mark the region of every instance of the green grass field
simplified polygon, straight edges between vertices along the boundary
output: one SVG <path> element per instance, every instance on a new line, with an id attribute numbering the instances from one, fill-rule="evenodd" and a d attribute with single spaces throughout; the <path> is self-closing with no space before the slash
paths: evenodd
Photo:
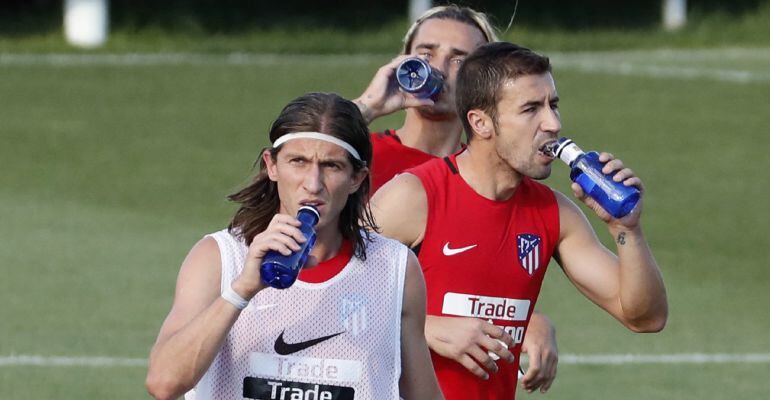
<path id="1" fill-rule="evenodd" d="M 265 142 L 268 125 L 287 101 L 307 91 L 336 91 L 349 98 L 357 95 L 388 56 L 241 56 L 184 56 L 138 61 L 134 58 L 20 58 L 0 53 L 0 273 L 0 358 L 15 355 L 86 357 L 146 358 L 171 300 L 176 273 L 185 253 L 202 235 L 224 227 L 234 209 L 224 198 L 250 178 L 254 159 Z M 539 306 L 557 325 L 560 350 L 563 355 L 630 354 L 659 355 L 686 353 L 770 354 L 770 277 L 768 241 L 768 137 L 770 48 L 681 52 L 560 53 L 553 55 L 565 134 L 574 137 L 583 148 L 608 150 L 623 158 L 644 180 L 648 191 L 643 223 L 667 283 L 670 305 L 669 326 L 659 335 L 634 335 L 577 293 L 554 264 L 548 275 Z M 766 363 L 586 365 L 562 362 L 554 387 L 543 399 L 642 399 L 765 398 L 770 390 L 770 364 Z M 0 364 L 0 399 L 65 398 L 143 399 L 144 366 L 37 366 Z M 566 168 L 558 165 L 548 183 L 564 192 L 568 182 Z M 399 127 L 400 114 L 377 121 L 372 128 Z M 595 225 L 602 240 L 609 239 L 605 228 Z M 522 399 L 542 397 L 520 393 Z"/>

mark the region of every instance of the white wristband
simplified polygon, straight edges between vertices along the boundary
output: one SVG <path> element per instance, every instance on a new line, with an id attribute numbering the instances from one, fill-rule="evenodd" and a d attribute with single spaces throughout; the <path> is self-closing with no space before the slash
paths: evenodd
<path id="1" fill-rule="evenodd" d="M 239 310 L 242 310 L 246 308 L 249 302 L 243 298 L 238 294 L 229 286 L 222 292 L 221 296 L 223 299 L 230 303 Z"/>

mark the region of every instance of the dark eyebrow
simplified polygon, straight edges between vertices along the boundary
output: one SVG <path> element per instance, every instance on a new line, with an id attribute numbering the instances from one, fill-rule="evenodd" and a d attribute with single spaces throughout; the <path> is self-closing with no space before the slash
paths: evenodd
<path id="1" fill-rule="evenodd" d="M 298 153 L 286 152 L 287 153 L 283 153 L 282 155 L 287 158 L 292 159 L 297 158 L 306 159 L 308 158 L 303 155 Z"/>
<path id="2" fill-rule="evenodd" d="M 433 50 L 438 47 L 438 44 L 434 43 L 420 43 L 415 46 L 415 49 L 422 49 L 429 50 Z"/>
<path id="3" fill-rule="evenodd" d="M 339 158 L 332 157 L 317 160 L 319 164 L 331 164 L 338 163 L 344 165 L 348 160 L 343 156 Z M 280 154 L 284 157 L 289 160 L 296 159 L 300 159 L 305 161 L 309 161 L 310 159 L 304 155 L 297 153 L 288 152 Z"/>
<path id="4" fill-rule="evenodd" d="M 422 43 L 415 45 L 415 50 L 421 50 L 419 49 L 428 50 L 434 50 L 439 47 L 439 45 L 435 43 Z M 456 55 L 465 56 L 469 54 L 469 52 L 461 49 L 455 48 L 451 48 L 450 51 L 451 54 Z"/>
<path id="5" fill-rule="evenodd" d="M 336 163 L 345 164 L 347 160 L 347 158 L 343 158 L 345 157 L 341 158 L 327 158 L 319 160 L 319 163 Z"/>
<path id="6" fill-rule="evenodd" d="M 520 106 L 521 109 L 530 108 L 528 107 L 538 106 L 542 105 L 542 101 L 537 100 L 533 100 L 525 103 Z M 558 103 L 560 99 L 559 98 L 558 96 L 554 96 L 549 102 L 549 104 Z"/>
<path id="7" fill-rule="evenodd" d="M 530 101 L 521 105 L 520 108 L 523 109 L 531 107 L 536 107 L 541 105 L 542 103 L 542 101 Z"/>
<path id="8" fill-rule="evenodd" d="M 455 48 L 452 48 L 451 51 L 452 54 L 455 55 L 465 56 L 469 54 L 467 51 Z"/>

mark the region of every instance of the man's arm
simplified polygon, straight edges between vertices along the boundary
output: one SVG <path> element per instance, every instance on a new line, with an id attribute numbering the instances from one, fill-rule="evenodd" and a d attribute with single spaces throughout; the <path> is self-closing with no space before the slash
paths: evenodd
<path id="1" fill-rule="evenodd" d="M 561 266 L 569 278 L 584 295 L 611 314 L 625 326 L 636 332 L 655 332 L 664 328 L 668 313 L 666 291 L 659 268 L 644 237 L 640 223 L 642 199 L 630 214 L 620 219 L 614 219 L 594 201 L 585 195 L 577 184 L 573 184 L 572 188 L 575 195 L 597 214 L 607 225 L 617 247 L 617 256 L 602 245 L 586 218 L 577 206 L 562 194 L 555 192 L 558 204 L 561 229 L 557 251 Z M 614 179 L 627 185 L 637 186 L 643 194 L 642 182 L 617 159 L 603 152 L 599 160 L 606 163 L 603 173 L 616 172 Z"/>
<path id="2" fill-rule="evenodd" d="M 433 105 L 433 101 L 429 99 L 422 99 L 418 98 L 399 90 L 398 85 L 395 79 L 395 72 L 398 66 L 402 61 L 411 56 L 405 55 L 400 55 L 391 60 L 390 62 L 379 69 L 366 89 L 359 97 L 352 101 L 358 106 L 368 125 L 378 117 L 384 116 L 408 107 L 415 107 L 427 105 Z"/>
<path id="3" fill-rule="evenodd" d="M 192 388 L 207 370 L 219 350 L 226 335 L 239 315 L 240 311 L 220 297 L 220 280 L 221 272 L 218 247 L 213 238 L 204 238 L 193 247 L 182 265 L 177 281 L 176 292 L 172 308 L 164 322 L 151 352 L 146 385 L 151 395 L 158 399 L 174 399 Z"/>
<path id="4" fill-rule="evenodd" d="M 172 309 L 163 324 L 155 344 L 151 351 L 146 386 L 151 395 L 158 399 L 175 399 L 193 387 L 205 373 L 218 353 L 227 334 L 240 314 L 240 310 L 220 296 L 221 264 L 219 249 L 213 238 L 204 238 L 194 246 L 183 263 L 178 277 L 175 296 Z M 248 301 L 264 288 L 259 272 L 261 260 L 268 251 L 274 250 L 286 255 L 299 249 L 298 244 L 306 240 L 299 228 L 300 224 L 294 217 L 278 214 L 273 219 L 265 231 L 256 236 L 249 247 L 242 272 L 233 281 L 231 287 L 240 297 Z"/>
<path id="5" fill-rule="evenodd" d="M 430 358 L 424 334 L 426 303 L 425 285 L 420 266 L 415 255 L 409 250 L 406 272 L 402 311 L 401 336 L 401 356 L 402 372 L 399 384 L 401 397 L 405 399 L 443 399 Z"/>
<path id="6" fill-rule="evenodd" d="M 375 221 L 384 236 L 397 240 L 411 248 L 422 242 L 427 221 L 428 207 L 426 194 L 421 182 L 416 176 L 408 173 L 403 173 L 396 176 L 380 188 L 370 200 L 370 207 Z"/>

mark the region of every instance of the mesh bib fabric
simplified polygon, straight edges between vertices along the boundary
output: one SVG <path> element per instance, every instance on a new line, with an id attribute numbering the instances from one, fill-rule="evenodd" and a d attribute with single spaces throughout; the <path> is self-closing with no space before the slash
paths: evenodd
<path id="1" fill-rule="evenodd" d="M 187 399 L 233 399 L 256 398 L 264 400 L 322 399 L 347 400 L 399 399 L 398 384 L 401 366 L 400 342 L 401 316 L 407 249 L 397 242 L 372 233 L 373 242 L 368 243 L 366 261 L 353 257 L 339 274 L 322 283 L 296 282 L 291 288 L 283 290 L 268 288 L 257 294 L 243 311 L 226 338 L 223 346 L 207 372 Z M 245 243 L 224 230 L 210 235 L 219 245 L 222 267 L 222 288 L 228 287 L 241 271 L 247 250 Z"/>

